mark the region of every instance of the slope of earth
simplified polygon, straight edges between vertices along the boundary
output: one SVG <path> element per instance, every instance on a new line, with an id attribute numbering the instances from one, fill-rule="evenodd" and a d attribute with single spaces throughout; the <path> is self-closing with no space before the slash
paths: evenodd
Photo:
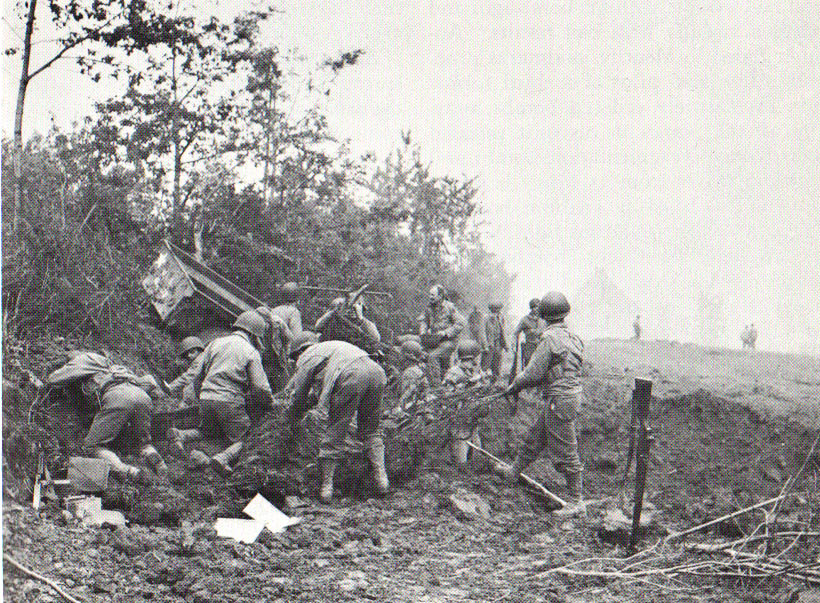
<path id="1" fill-rule="evenodd" d="M 302 523 L 277 536 L 264 532 L 255 544 L 242 544 L 216 537 L 212 527 L 216 515 L 236 515 L 244 502 L 211 473 L 187 474 L 177 462 L 172 467 L 173 490 L 183 497 L 173 518 L 145 515 L 144 520 L 116 530 L 86 527 L 51 504 L 36 513 L 23 496 L 14 501 L 4 490 L 4 553 L 52 579 L 84 601 L 327 601 L 331 600 L 450 601 L 798 601 L 804 585 L 777 575 L 764 581 L 678 577 L 673 580 L 585 577 L 543 572 L 583 559 L 624 557 L 623 548 L 601 530 L 603 515 L 621 507 L 621 481 L 628 441 L 628 376 L 651 376 L 653 383 L 651 424 L 655 434 L 646 497 L 656 508 L 656 523 L 644 537 L 645 547 L 671 530 L 684 529 L 777 495 L 802 467 L 802 478 L 792 487 L 802 495 L 783 503 L 778 520 L 781 529 L 817 531 L 819 455 L 807 456 L 817 433 L 810 422 L 789 419 L 811 417 L 812 396 L 817 394 L 819 373 L 815 359 L 758 354 L 753 357 L 662 342 L 593 341 L 588 344 L 585 383 L 586 402 L 577 426 L 585 469 L 585 495 L 593 500 L 586 518 L 556 522 L 542 501 L 518 487 L 508 487 L 492 474 L 458 470 L 437 455 L 426 470 L 385 499 L 344 497 L 328 507 L 308 502 L 287 512 L 302 516 Z M 5 564 L 3 597 L 16 601 L 59 601 L 51 589 Z M 721 523 L 693 538 L 713 542 L 749 533 L 765 516 L 760 511 Z M 799 539 L 787 554 L 797 563 L 820 563 L 820 544 L 815 540 Z M 509 429 L 520 438 L 536 416 L 535 400 L 527 394 Z M 544 458 L 527 471 L 561 496 L 564 482 Z M 670 552 L 670 565 L 689 554 L 677 547 Z M 4 400 L 4 423 L 17 417 Z M 31 367 L 44 363 L 32 357 Z M 108 497 L 108 506 L 122 504 Z"/>

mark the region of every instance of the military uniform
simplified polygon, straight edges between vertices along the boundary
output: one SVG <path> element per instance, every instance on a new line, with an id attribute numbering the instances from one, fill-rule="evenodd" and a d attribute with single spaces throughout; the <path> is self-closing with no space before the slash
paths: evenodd
<path id="1" fill-rule="evenodd" d="M 486 344 L 487 350 L 481 367 L 491 372 L 495 380 L 499 376 L 502 351 L 507 349 L 507 345 L 504 332 L 505 328 L 505 322 L 502 315 L 495 313 L 491 313 L 488 317 L 485 323 Z"/>
<path id="2" fill-rule="evenodd" d="M 291 414 L 294 421 L 299 420 L 310 407 L 318 403 L 328 409 L 327 428 L 320 444 L 319 458 L 338 460 L 343 457 L 345 437 L 355 414 L 357 418 L 357 438 L 365 443 L 366 447 L 382 446 L 383 455 L 383 440 L 381 428 L 383 393 L 386 382 L 384 370 L 368 356 L 367 352 L 349 343 L 341 341 L 327 341 L 310 346 L 299 357 L 291 384 L 294 390 Z M 312 402 L 309 394 L 312 387 L 317 396 Z"/>
<path id="3" fill-rule="evenodd" d="M 519 332 L 524 334 L 524 340 L 521 344 L 521 366 L 526 366 L 531 358 L 533 353 L 537 347 L 543 333 L 546 328 L 546 323 L 542 318 L 528 314 L 522 318 L 518 325 L 514 334 L 513 339 L 517 341 Z"/>
<path id="4" fill-rule="evenodd" d="M 443 338 L 439 343 L 437 347 L 429 351 L 430 377 L 439 382 L 441 374 L 445 372 L 450 364 L 450 359 L 456 347 L 455 341 L 466 325 L 466 321 L 464 317 L 457 309 L 453 303 L 447 300 L 442 300 L 440 304 L 433 306 L 428 306 L 424 313 L 418 318 L 422 324 L 422 332 L 443 333 Z"/>
<path id="5" fill-rule="evenodd" d="M 509 389 L 510 393 L 516 393 L 524 388 L 538 386 L 543 388 L 544 405 L 535 423 L 527 435 L 516 463 L 525 468 L 546 448 L 553 458 L 556 469 L 569 475 L 580 475 L 583 469 L 578 453 L 575 421 L 581 406 L 583 391 L 580 377 L 583 358 L 583 342 L 561 321 L 548 325 L 533 356 L 523 372 L 518 375 Z"/>
<path id="6" fill-rule="evenodd" d="M 232 443 L 240 442 L 250 426 L 250 419 L 246 407 L 246 394 L 251 393 L 260 395 L 263 405 L 271 403 L 271 389 L 264 371 L 260 354 L 250 342 L 248 335 L 240 330 L 212 341 L 201 355 L 202 365 L 192 384 L 202 411 L 204 433 L 214 435 L 221 433 Z"/>
<path id="7" fill-rule="evenodd" d="M 294 336 L 288 325 L 282 317 L 272 309 L 263 306 L 256 309 L 266 321 L 267 329 L 265 335 L 262 339 L 262 345 L 260 353 L 263 367 L 272 391 L 281 391 L 287 383 L 289 378 L 287 357 L 290 339 Z M 276 319 L 282 319 L 281 323 Z"/>
<path id="8" fill-rule="evenodd" d="M 202 359 L 202 354 L 199 354 L 186 370 L 170 383 L 168 384 L 168 388 L 171 394 L 178 394 L 179 392 L 183 392 L 183 400 L 191 400 L 190 395 L 186 395 L 186 390 L 190 391 L 190 387 L 196 375 L 201 371 Z"/>
<path id="9" fill-rule="evenodd" d="M 270 310 L 271 313 L 281 318 L 292 334 L 295 337 L 303 332 L 303 328 L 301 314 L 297 307 L 292 304 L 284 304 L 275 307 Z"/>

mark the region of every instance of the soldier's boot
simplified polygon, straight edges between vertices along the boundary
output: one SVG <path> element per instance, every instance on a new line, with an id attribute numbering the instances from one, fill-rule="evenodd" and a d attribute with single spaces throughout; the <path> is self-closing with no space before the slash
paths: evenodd
<path id="1" fill-rule="evenodd" d="M 319 494 L 320 501 L 325 504 L 329 504 L 332 500 L 334 485 L 334 474 L 338 464 L 338 459 L 322 458 L 319 462 L 320 466 L 321 480 L 321 484 Z"/>
<path id="2" fill-rule="evenodd" d="M 149 444 L 144 447 L 140 452 L 140 456 L 144 459 L 158 477 L 163 478 L 168 478 L 168 467 L 164 460 L 153 445 Z"/>
<path id="3" fill-rule="evenodd" d="M 196 429 L 183 430 L 172 427 L 167 430 L 167 439 L 169 443 L 169 451 L 176 456 L 186 459 L 185 442 L 200 439 L 202 435 L 200 431 Z"/>
<path id="4" fill-rule="evenodd" d="M 109 464 L 111 471 L 121 479 L 130 479 L 138 483 L 149 486 L 151 482 L 150 477 L 144 469 L 124 463 L 114 451 L 107 448 L 98 447 L 89 451 L 92 456 L 105 461 Z"/>
<path id="5" fill-rule="evenodd" d="M 232 463 L 242 450 L 242 442 L 236 442 L 221 452 L 211 458 L 210 463 L 211 468 L 222 477 L 226 479 L 232 474 L 233 470 L 231 466 Z"/>
<path id="6" fill-rule="evenodd" d="M 586 514 L 586 505 L 583 501 L 582 496 L 582 472 L 565 472 L 568 494 L 567 504 L 562 508 L 552 512 L 553 516 L 559 519 L 564 519 Z"/>
<path id="7" fill-rule="evenodd" d="M 385 465 L 385 447 L 381 437 L 370 438 L 367 444 L 367 455 L 373 467 L 375 484 L 378 493 L 384 495 L 389 492 L 390 486 Z"/>
<path id="8" fill-rule="evenodd" d="M 522 472 L 530 463 L 519 453 L 512 465 L 497 463 L 494 468 L 496 472 L 502 476 L 507 483 L 511 485 L 517 482 Z"/>

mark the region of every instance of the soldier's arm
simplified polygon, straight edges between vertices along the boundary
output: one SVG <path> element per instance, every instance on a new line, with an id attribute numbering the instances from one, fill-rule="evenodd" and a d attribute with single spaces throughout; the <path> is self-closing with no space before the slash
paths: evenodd
<path id="1" fill-rule="evenodd" d="M 427 323 L 426 316 L 427 315 L 423 314 L 418 317 L 419 327 L 419 336 L 423 335 L 428 332 L 428 327 Z"/>
<path id="2" fill-rule="evenodd" d="M 336 310 L 332 309 L 321 316 L 317 321 L 314 328 L 315 332 L 321 332 L 334 314 Z"/>
<path id="3" fill-rule="evenodd" d="M 318 400 L 310 396 L 310 391 L 317 374 L 321 371 L 327 363 L 327 359 L 317 356 L 313 356 L 307 359 L 303 359 L 297 366 L 296 372 L 291 380 L 293 391 L 291 398 L 291 405 L 289 410 L 289 414 L 292 424 L 296 424 L 301 418 Z"/>
<path id="4" fill-rule="evenodd" d="M 298 308 L 294 308 L 288 321 L 288 326 L 294 338 L 299 335 L 304 331 L 302 323 L 301 314 Z"/>
<path id="5" fill-rule="evenodd" d="M 362 317 L 360 321 L 362 329 L 367 337 L 374 343 L 379 344 L 381 339 L 379 331 L 375 324 L 367 318 Z"/>
<path id="6" fill-rule="evenodd" d="M 270 384 L 262 366 L 261 356 L 257 352 L 251 356 L 247 366 L 247 371 L 249 382 L 249 389 L 252 397 L 259 400 L 264 408 L 269 408 L 272 404 L 272 396 Z"/>
<path id="7" fill-rule="evenodd" d="M 169 391 L 173 394 L 176 394 L 185 389 L 190 384 L 191 384 L 194 378 L 201 370 L 203 354 L 200 354 L 191 364 L 188 369 L 171 382 L 168 386 Z"/>
<path id="8" fill-rule="evenodd" d="M 535 386 L 542 382 L 546 377 L 549 369 L 552 354 L 550 342 L 546 339 L 542 339 L 532 356 L 526 367 L 515 379 L 508 389 L 509 393 L 514 394 L 519 392 L 523 389 Z"/>

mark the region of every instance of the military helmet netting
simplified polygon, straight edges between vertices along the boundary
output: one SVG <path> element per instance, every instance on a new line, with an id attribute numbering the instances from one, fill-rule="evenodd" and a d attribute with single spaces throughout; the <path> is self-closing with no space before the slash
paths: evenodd
<path id="1" fill-rule="evenodd" d="M 461 341 L 458 345 L 457 352 L 459 359 L 468 359 L 477 357 L 481 352 L 481 348 L 475 340 L 469 339 Z"/>
<path id="2" fill-rule="evenodd" d="M 560 319 L 565 317 L 570 311 L 570 305 L 565 296 L 561 292 L 553 291 L 546 294 L 540 301 L 540 314 L 543 319 Z"/>
<path id="3" fill-rule="evenodd" d="M 183 339 L 180 346 L 180 351 L 179 355 L 182 356 L 197 348 L 200 352 L 204 350 L 204 345 L 201 339 L 195 336 L 190 336 Z"/>
<path id="4" fill-rule="evenodd" d="M 265 319 L 260 313 L 255 310 L 249 310 L 241 313 L 232 326 L 234 330 L 240 329 L 260 338 L 264 338 L 267 328 L 267 324 Z"/>

